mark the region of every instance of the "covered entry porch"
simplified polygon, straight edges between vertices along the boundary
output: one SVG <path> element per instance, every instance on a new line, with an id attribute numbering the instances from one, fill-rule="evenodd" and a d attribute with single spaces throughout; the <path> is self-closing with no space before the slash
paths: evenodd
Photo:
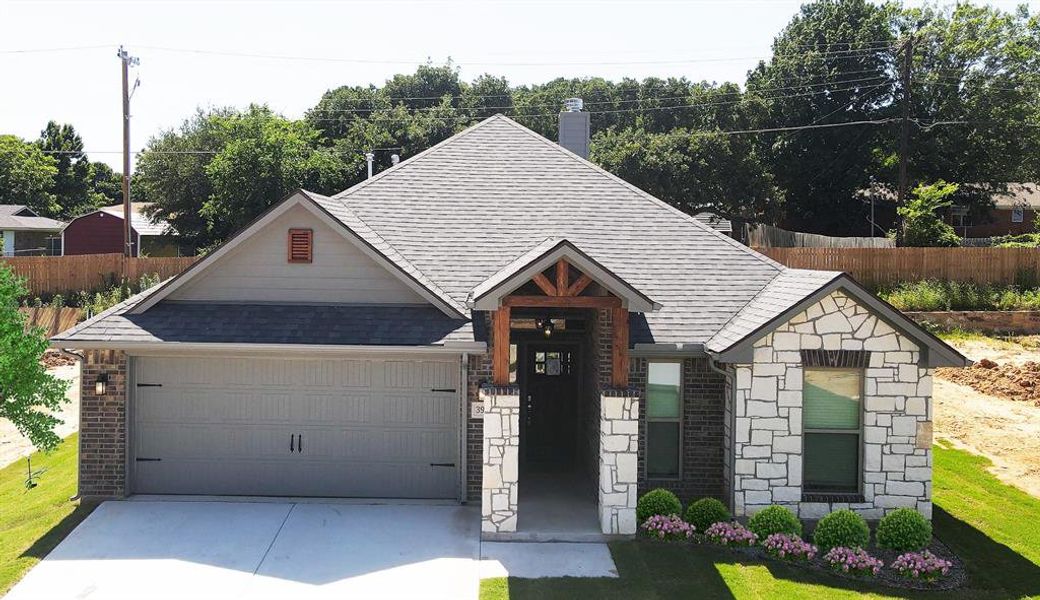
<path id="1" fill-rule="evenodd" d="M 608 535 L 635 534 L 638 467 L 639 395 L 628 386 L 628 335 L 630 310 L 651 311 L 654 304 L 564 241 L 511 276 L 504 277 L 498 288 L 476 296 L 476 307 L 491 311 L 492 382 L 479 390 L 479 401 L 483 404 L 482 535 L 488 539 L 593 541 Z"/>

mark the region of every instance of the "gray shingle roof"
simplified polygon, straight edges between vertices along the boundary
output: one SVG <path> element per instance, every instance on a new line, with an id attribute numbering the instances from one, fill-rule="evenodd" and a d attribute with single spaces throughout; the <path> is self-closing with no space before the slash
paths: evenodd
<path id="1" fill-rule="evenodd" d="M 728 234 L 732 233 L 732 224 L 730 220 L 710 212 L 701 212 L 693 215 L 694 218 L 706 224 L 720 232 Z"/>
<path id="2" fill-rule="evenodd" d="M 705 344 L 707 350 L 720 353 L 741 340 L 832 281 L 841 276 L 842 272 L 793 269 L 785 269 L 771 281 Z"/>
<path id="3" fill-rule="evenodd" d="M 21 212 L 24 211 L 34 212 L 25 205 L 0 204 L 0 216 L 16 215 Z"/>
<path id="4" fill-rule="evenodd" d="M 549 237 L 565 238 L 592 255 L 607 268 L 663 306 L 659 311 L 646 314 L 646 327 L 634 342 L 703 343 L 784 268 L 507 118 L 496 115 L 441 144 L 338 195 L 357 216 L 460 304 L 476 286 Z"/>
<path id="5" fill-rule="evenodd" d="M 31 209 L 24 205 L 0 205 L 0 230 L 29 231 L 58 231 L 65 225 L 61 221 L 39 216 Z"/>
<path id="6" fill-rule="evenodd" d="M 453 341 L 473 341 L 473 333 L 469 321 L 450 318 L 434 306 L 380 306 L 312 305 L 294 306 L 270 304 L 222 304 L 162 302 L 142 314 L 127 314 L 128 302 L 104 317 L 54 337 L 54 341 L 74 343 L 79 340 L 132 342 L 231 343 L 332 345 L 367 345 L 414 346 L 437 345 Z"/>
<path id="7" fill-rule="evenodd" d="M 176 233 L 166 221 L 161 219 L 154 221 L 145 214 L 145 209 L 153 204 L 146 202 L 131 202 L 131 224 L 133 228 L 139 235 L 146 236 L 175 235 Z M 123 204 L 114 205 L 103 207 L 98 210 L 123 219 L 124 213 Z"/>

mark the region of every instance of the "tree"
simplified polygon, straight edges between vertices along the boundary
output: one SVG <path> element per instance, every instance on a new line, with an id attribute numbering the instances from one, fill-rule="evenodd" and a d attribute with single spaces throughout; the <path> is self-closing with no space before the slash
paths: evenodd
<path id="1" fill-rule="evenodd" d="M 100 206 L 108 198 L 95 192 L 93 185 L 91 164 L 83 151 L 83 140 L 71 125 L 50 121 L 41 133 L 36 145 L 45 153 L 55 159 L 57 170 L 51 190 L 59 209 L 45 216 L 65 219 L 83 214 Z"/>
<path id="2" fill-rule="evenodd" d="M 12 135 L 0 135 L 0 204 L 14 204 L 25 205 L 42 215 L 49 216 L 57 213 L 58 206 L 52 191 L 57 170 L 55 159 L 45 154 L 36 146 Z"/>
<path id="3" fill-rule="evenodd" d="M 175 131 L 168 131 L 151 140 L 139 159 L 134 187 L 153 204 L 150 214 L 169 222 L 188 244 L 203 248 L 219 243 L 296 188 L 303 187 L 321 193 L 332 193 L 342 190 L 348 180 L 348 165 L 334 148 L 321 148 L 319 131 L 304 121 L 292 121 L 278 115 L 266 107 L 253 105 L 244 111 L 220 109 L 205 113 L 201 111 Z"/>
<path id="4" fill-rule="evenodd" d="M 943 221 L 940 211 L 952 205 L 950 197 L 958 190 L 958 185 L 940 181 L 930 185 L 920 184 L 912 192 L 912 197 L 902 206 L 897 208 L 897 213 L 903 220 L 901 230 L 895 234 L 899 245 L 916 247 L 929 246 L 954 247 L 960 245 L 960 239 L 956 234 L 953 227 Z"/>
<path id="5" fill-rule="evenodd" d="M 18 310 L 19 300 L 27 291 L 22 281 L 5 265 L 0 265 L 0 416 L 12 422 L 21 434 L 28 438 L 40 450 L 52 450 L 60 441 L 53 428 L 63 422 L 52 414 L 66 399 L 65 395 L 68 383 L 49 374 L 41 361 L 42 355 L 49 345 L 43 328 L 25 329 L 25 315 Z"/>
<path id="6" fill-rule="evenodd" d="M 895 84 L 893 18 L 897 8 L 890 4 L 878 6 L 865 0 L 824 0 L 806 4 L 774 41 L 772 60 L 759 64 L 748 76 L 747 95 L 759 98 L 767 111 L 765 127 L 786 127 L 876 119 L 892 115 Z M 786 199 L 785 225 L 799 230 L 837 235 L 863 234 L 870 228 L 866 220 L 868 209 L 857 199 L 856 192 L 869 186 L 871 174 L 878 170 L 878 148 L 884 130 L 873 125 L 785 132 L 758 136 L 761 151 Z"/>

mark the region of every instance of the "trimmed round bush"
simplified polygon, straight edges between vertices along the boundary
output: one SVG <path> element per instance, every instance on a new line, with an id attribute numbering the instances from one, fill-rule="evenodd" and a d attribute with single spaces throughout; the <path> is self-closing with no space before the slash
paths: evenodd
<path id="1" fill-rule="evenodd" d="M 657 515 L 680 515 L 682 511 L 681 503 L 675 494 L 665 489 L 659 488 L 648 492 L 638 499 L 636 511 L 638 522 L 641 524 L 651 517 Z"/>
<path id="2" fill-rule="evenodd" d="M 847 509 L 842 509 L 828 514 L 819 521 L 814 532 L 813 541 L 823 552 L 837 547 L 852 548 L 861 548 L 869 544 L 870 534 L 869 527 L 861 515 Z"/>
<path id="3" fill-rule="evenodd" d="M 777 505 L 772 505 L 752 515 L 748 523 L 748 529 L 758 535 L 759 539 L 764 539 L 775 533 L 782 533 L 801 536 L 802 532 L 802 523 L 788 508 Z"/>
<path id="4" fill-rule="evenodd" d="M 900 508 L 893 511 L 882 518 L 877 527 L 876 534 L 878 546 L 901 552 L 917 552 L 927 547 L 932 539 L 932 527 L 929 521 L 913 508 Z"/>
<path id="5" fill-rule="evenodd" d="M 731 520 L 731 515 L 724 503 L 714 498 L 702 498 L 688 505 L 685 515 L 685 521 L 695 526 L 698 532 L 703 532 L 707 530 L 709 526 L 717 522 L 725 522 Z"/>

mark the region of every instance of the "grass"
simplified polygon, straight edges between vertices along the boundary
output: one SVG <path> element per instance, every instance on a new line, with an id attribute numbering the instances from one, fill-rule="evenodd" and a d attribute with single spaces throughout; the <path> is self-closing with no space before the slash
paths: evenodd
<path id="1" fill-rule="evenodd" d="M 967 565 L 970 579 L 968 587 L 951 594 L 912 593 L 842 580 L 828 575 L 800 570 L 780 563 L 751 560 L 712 547 L 630 541 L 611 544 L 611 551 L 621 576 L 617 579 L 492 579 L 481 582 L 481 600 L 544 598 L 660 599 L 682 597 L 715 598 L 782 598 L 786 599 L 853 598 L 917 598 L 998 599 L 1040 597 L 1040 500 L 1005 484 L 987 472 L 988 460 L 959 450 L 936 445 L 934 459 L 935 534 L 958 553 Z"/>
<path id="2" fill-rule="evenodd" d="M 36 453 L 31 456 L 34 471 L 44 469 L 37 486 L 31 490 L 25 489 L 26 463 L 20 460 L 0 470 L 0 595 L 4 594 L 63 539 L 92 509 L 69 500 L 76 492 L 78 435 L 74 434 L 64 440 L 56 450 L 49 454 Z"/>
<path id="3" fill-rule="evenodd" d="M 907 311 L 945 311 L 978 310 L 985 311 L 1040 310 L 1040 290 L 1036 286 L 1035 279 L 1020 285 L 1003 286 L 953 281 L 923 280 L 903 283 L 890 287 L 883 287 L 877 290 L 878 295 L 900 310 Z"/>

